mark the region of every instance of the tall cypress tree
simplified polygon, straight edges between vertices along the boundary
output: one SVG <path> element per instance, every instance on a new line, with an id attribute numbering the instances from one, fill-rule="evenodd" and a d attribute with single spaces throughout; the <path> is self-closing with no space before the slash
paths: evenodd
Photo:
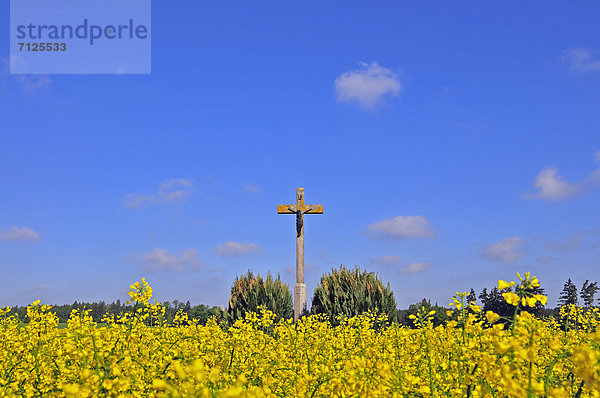
<path id="1" fill-rule="evenodd" d="M 259 312 L 259 307 L 263 306 L 268 310 L 275 314 L 275 320 L 292 318 L 293 314 L 293 308 L 292 295 L 288 285 L 282 282 L 279 275 L 274 279 L 269 272 L 265 280 L 259 275 L 254 275 L 249 269 L 246 274 L 236 278 L 231 289 L 231 296 L 228 310 L 229 318 L 232 323 L 239 319 L 244 319 L 247 312 Z"/>
<path id="2" fill-rule="evenodd" d="M 368 311 L 374 311 L 388 316 L 388 322 L 395 322 L 397 318 L 396 302 L 389 284 L 385 286 L 375 273 L 362 270 L 357 267 L 352 271 L 342 265 L 339 270 L 332 268 L 332 272 L 322 275 L 320 284 L 315 289 L 312 301 L 311 314 L 327 314 L 331 325 L 339 325 L 338 316 L 345 317 L 352 317 Z"/>

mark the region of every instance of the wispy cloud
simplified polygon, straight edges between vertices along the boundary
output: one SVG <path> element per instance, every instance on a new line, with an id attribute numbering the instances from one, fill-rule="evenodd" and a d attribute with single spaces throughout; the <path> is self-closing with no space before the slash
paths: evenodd
<path id="1" fill-rule="evenodd" d="M 563 63 L 573 71 L 582 72 L 600 72 L 600 52 L 582 47 L 568 49 L 563 52 L 562 59 Z"/>
<path id="2" fill-rule="evenodd" d="M 373 223 L 366 227 L 365 234 L 370 238 L 376 240 L 385 240 L 389 241 L 420 237 L 431 237 L 435 235 L 435 231 L 424 216 L 397 216 L 397 217 L 386 219 Z"/>
<path id="3" fill-rule="evenodd" d="M 5 241 L 40 241 L 41 239 L 38 233 L 27 227 L 23 227 L 13 226 L 8 229 L 4 231 L 0 228 L 0 240 Z"/>
<path id="4" fill-rule="evenodd" d="M 558 201 L 568 199 L 584 192 L 600 184 L 600 167 L 592 171 L 585 180 L 576 182 L 570 182 L 560 175 L 556 167 L 549 167 L 542 170 L 538 175 L 533 184 L 533 191 L 524 193 L 522 196 L 526 199 L 539 199 L 551 201 Z M 595 153 L 595 161 L 600 164 L 600 151 Z"/>
<path id="5" fill-rule="evenodd" d="M 557 252 L 566 251 L 576 250 L 581 248 L 583 244 L 581 236 L 572 236 L 562 241 L 549 241 L 544 244 L 543 247 L 548 250 Z"/>
<path id="6" fill-rule="evenodd" d="M 590 182 L 590 185 L 596 185 L 600 184 L 600 151 L 595 152 L 595 162 L 598 164 L 598 168 L 591 172 L 590 177 L 588 178 Z"/>
<path id="7" fill-rule="evenodd" d="M 313 274 L 317 272 L 319 268 L 318 269 L 317 265 L 311 262 L 306 262 L 305 265 L 305 275 L 309 274 Z M 295 277 L 296 275 L 296 270 L 295 266 L 286 266 L 284 269 L 284 274 Z"/>
<path id="8" fill-rule="evenodd" d="M 196 250 L 192 249 L 182 251 L 181 255 L 174 254 L 165 249 L 159 248 L 155 248 L 151 253 L 143 253 L 141 257 L 142 261 L 145 265 L 147 270 L 154 271 L 162 270 L 171 271 L 181 271 L 199 269 L 204 265 L 202 260 L 200 259 Z"/>
<path id="9" fill-rule="evenodd" d="M 46 91 L 50 87 L 52 80 L 48 75 L 30 75 L 10 74 L 10 70 L 16 70 L 26 64 L 22 57 L 12 55 L 8 58 L 3 59 L 2 63 L 2 67 L 0 70 L 0 84 L 5 84 L 9 79 L 17 83 L 20 89 L 29 94 L 33 94 L 39 91 Z"/>
<path id="10" fill-rule="evenodd" d="M 337 101 L 355 103 L 359 106 L 366 109 L 373 109 L 390 97 L 396 97 L 400 95 L 402 88 L 399 76 L 391 70 L 380 66 L 376 61 L 370 64 L 366 63 L 362 63 L 360 68 L 345 72 L 336 78 L 335 83 L 335 94 Z"/>
<path id="11" fill-rule="evenodd" d="M 374 258 L 369 261 L 371 264 L 375 264 L 387 266 L 396 265 L 402 262 L 403 258 L 400 256 L 386 255 L 382 255 L 382 256 L 375 258 Z"/>
<path id="12" fill-rule="evenodd" d="M 249 254 L 261 252 L 261 247 L 253 243 L 241 243 L 230 241 L 222 244 L 218 245 L 213 248 L 213 252 L 219 256 L 224 257 L 236 257 Z"/>
<path id="13" fill-rule="evenodd" d="M 593 242 L 600 233 L 600 229 L 596 228 L 581 228 L 567 233 L 559 238 L 548 239 L 544 237 L 536 236 L 532 236 L 528 241 L 537 249 L 541 250 L 541 256 L 550 255 L 553 254 L 548 252 L 576 252 L 580 253 L 586 250 L 593 248 Z"/>
<path id="14" fill-rule="evenodd" d="M 115 73 L 118 74 L 125 74 L 129 68 L 130 67 L 126 64 L 119 64 L 116 69 Z"/>
<path id="15" fill-rule="evenodd" d="M 39 285 L 32 286 L 26 290 L 30 291 L 28 292 L 37 292 L 44 291 L 48 290 L 48 286 L 43 284 L 37 284 Z"/>
<path id="16" fill-rule="evenodd" d="M 401 272 L 407 274 L 413 274 L 420 273 L 424 272 L 429 269 L 431 264 L 428 262 L 415 262 L 403 267 L 402 266 Z"/>
<path id="17" fill-rule="evenodd" d="M 8 60 L 7 66 L 9 69 L 7 70 L 13 70 L 26 65 L 26 64 L 23 58 L 16 55 L 11 55 Z"/>
<path id="18" fill-rule="evenodd" d="M 45 75 L 36 77 L 20 76 L 19 75 L 18 80 L 24 90 L 29 93 L 32 93 L 48 89 L 52 82 L 52 79 Z"/>
<path id="19" fill-rule="evenodd" d="M 521 237 L 514 236 L 484 247 L 483 254 L 490 262 L 499 262 L 505 264 L 512 264 L 519 260 L 524 254 L 518 251 L 518 247 L 525 243 Z"/>
<path id="20" fill-rule="evenodd" d="M 332 264 L 336 263 L 329 257 L 327 250 L 322 250 L 318 252 L 318 256 L 320 260 L 328 264 Z"/>
<path id="21" fill-rule="evenodd" d="M 535 259 L 536 262 L 544 265 L 553 263 L 557 261 L 557 258 L 552 256 L 541 256 Z"/>
<path id="22" fill-rule="evenodd" d="M 125 207 L 132 209 L 136 209 L 148 204 L 164 204 L 176 201 L 181 202 L 191 195 L 193 186 L 192 181 L 187 179 L 180 178 L 176 179 L 168 180 L 159 184 L 158 192 L 151 194 L 140 194 L 134 193 L 126 195 L 124 201 Z"/>
<path id="23" fill-rule="evenodd" d="M 251 194 L 255 194 L 259 192 L 260 192 L 260 187 L 254 184 L 251 183 L 247 183 L 243 185 L 242 190 L 243 192 Z"/>

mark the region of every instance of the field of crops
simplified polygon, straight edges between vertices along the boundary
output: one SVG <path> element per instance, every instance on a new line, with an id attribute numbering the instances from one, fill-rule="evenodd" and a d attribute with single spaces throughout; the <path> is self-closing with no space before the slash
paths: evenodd
<path id="1" fill-rule="evenodd" d="M 66 328 L 57 328 L 58 321 L 49 306 L 35 302 L 28 308 L 29 324 L 22 324 L 5 309 L 0 311 L 0 397 L 90 396 L 257 397 L 406 397 L 540 397 L 600 397 L 600 332 L 597 309 L 571 308 L 571 325 L 561 329 L 556 322 L 536 319 L 524 311 L 503 325 L 494 313 L 482 313 L 478 307 L 465 303 L 465 294 L 457 294 L 452 301 L 459 320 L 433 328 L 429 313 L 421 312 L 414 317 L 417 329 L 396 325 L 382 326 L 382 319 L 370 314 L 345 320 L 336 328 L 317 316 L 304 318 L 296 324 L 286 320 L 275 324 L 271 313 L 251 314 L 228 329 L 211 320 L 206 326 L 190 323 L 183 314 L 177 317 L 174 325 L 166 325 L 161 304 L 150 304 L 152 289 L 144 282 L 132 285 L 130 296 L 138 311 L 105 320 L 106 326 L 99 328 L 85 312 L 73 312 Z M 504 294 L 507 301 L 532 306 L 546 297 L 521 292 Z M 520 284 L 536 284 L 538 280 L 526 274 Z M 511 284 L 499 280 L 499 288 Z"/>

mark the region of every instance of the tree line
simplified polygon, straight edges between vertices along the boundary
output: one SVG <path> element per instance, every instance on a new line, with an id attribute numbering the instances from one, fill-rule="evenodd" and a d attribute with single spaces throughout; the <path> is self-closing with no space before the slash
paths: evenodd
<path id="1" fill-rule="evenodd" d="M 433 322 L 436 326 L 452 319 L 454 315 L 449 315 L 447 307 L 438 305 L 425 298 L 419 302 L 412 304 L 406 309 L 397 309 L 389 284 L 385 287 L 374 273 L 347 270 L 343 266 L 339 271 L 333 270 L 331 274 L 325 274 L 316 289 L 311 308 L 311 313 L 326 313 L 334 324 L 336 315 L 353 316 L 371 309 L 387 314 L 390 320 L 412 327 L 413 323 L 409 317 L 416 314 L 419 309 L 424 308 L 428 312 L 434 310 Z M 269 274 L 265 280 L 249 271 L 247 274 L 237 277 L 232 287 L 228 310 L 216 306 L 210 307 L 203 304 L 192 306 L 189 301 L 184 302 L 177 300 L 162 302 L 167 322 L 171 324 L 178 311 L 187 314 L 188 318 L 204 325 L 211 317 L 215 317 L 219 323 L 225 322 L 230 324 L 236 319 L 243 318 L 246 312 L 253 311 L 262 305 L 277 314 L 279 318 L 290 318 L 292 314 L 291 293 L 286 285 L 282 283 L 279 277 L 273 279 Z M 579 291 L 570 278 L 564 284 L 556 308 L 548 308 L 539 302 L 533 307 L 526 310 L 538 317 L 550 317 L 560 321 L 559 317 L 560 309 L 566 305 L 580 305 L 586 309 L 594 307 L 595 296 L 600 289 L 597 282 L 586 280 Z M 56 305 L 51 308 L 61 323 L 67 322 L 72 311 L 88 309 L 94 321 L 100 323 L 106 315 L 132 312 L 135 308 L 118 300 L 109 304 L 103 301 L 97 302 L 76 302 L 72 304 Z M 515 310 L 515 306 L 506 302 L 502 294 L 512 291 L 512 287 L 501 289 L 495 286 L 490 289 L 484 288 L 478 296 L 472 288 L 466 298 L 466 302 L 481 306 L 483 312 L 492 311 L 503 317 L 511 317 Z M 10 311 L 23 321 L 27 323 L 27 306 L 14 306 Z M 531 293 L 545 295 L 545 290 L 541 287 L 531 288 Z"/>
<path id="2" fill-rule="evenodd" d="M 89 314 L 95 322 L 101 323 L 103 318 L 107 315 L 115 315 L 123 313 L 131 312 L 135 309 L 133 305 L 124 304 L 119 300 L 108 304 L 104 301 L 96 302 L 78 302 L 76 301 L 72 304 L 56 305 L 52 306 L 51 312 L 55 313 L 61 323 L 67 322 L 71 313 L 74 309 L 81 310 L 90 310 Z M 210 307 L 203 304 L 192 306 L 189 301 L 184 302 L 177 300 L 161 302 L 165 309 L 165 316 L 168 322 L 172 323 L 176 313 L 181 311 L 187 314 L 189 319 L 197 319 L 202 325 L 206 324 L 207 320 L 214 316 L 220 321 L 223 317 L 223 309 L 216 306 Z M 16 306 L 11 308 L 11 313 L 16 315 L 22 321 L 27 321 L 27 306 Z"/>
<path id="3" fill-rule="evenodd" d="M 560 322 L 560 309 L 567 305 L 580 305 L 585 309 L 593 308 L 596 294 L 600 289 L 597 282 L 592 282 L 586 280 L 579 291 L 570 278 L 565 283 L 558 299 L 558 305 L 554 308 L 549 308 L 538 302 L 533 308 L 529 308 L 526 310 L 539 318 L 550 317 Z M 492 311 L 501 316 L 508 318 L 512 316 L 516 307 L 508 303 L 501 294 L 507 292 L 512 291 L 512 288 L 500 289 L 495 286 L 490 289 L 484 288 L 478 296 L 472 288 L 467 296 L 466 301 L 481 306 L 482 312 Z M 452 318 L 447 313 L 447 308 L 436 304 L 432 305 L 430 301 L 424 298 L 421 302 L 410 305 L 408 309 L 398 311 L 399 322 L 408 325 L 410 322 L 408 317 L 417 313 L 418 309 L 424 307 L 427 311 L 434 310 L 435 312 L 433 319 L 434 325 L 443 324 Z M 541 287 L 531 289 L 531 293 L 545 295 L 545 289 Z M 597 302 L 600 306 L 600 297 Z"/>

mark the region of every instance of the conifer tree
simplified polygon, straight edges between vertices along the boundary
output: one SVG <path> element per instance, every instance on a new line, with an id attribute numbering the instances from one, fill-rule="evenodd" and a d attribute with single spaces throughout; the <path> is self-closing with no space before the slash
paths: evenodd
<path id="1" fill-rule="evenodd" d="M 476 293 L 475 292 L 473 288 L 471 288 L 469 293 L 466 298 L 466 299 L 468 303 L 475 303 L 477 299 Z"/>
<path id="2" fill-rule="evenodd" d="M 580 292 L 580 296 L 584 303 L 584 307 L 588 308 L 592 306 L 594 301 L 594 297 L 596 293 L 600 288 L 597 286 L 597 282 L 589 283 L 589 280 L 586 280 L 583 285 Z"/>
<path id="3" fill-rule="evenodd" d="M 559 307 L 566 305 L 578 305 L 578 298 L 577 289 L 574 283 L 573 283 L 570 278 L 565 283 L 563 289 L 561 293 L 558 301 Z"/>

